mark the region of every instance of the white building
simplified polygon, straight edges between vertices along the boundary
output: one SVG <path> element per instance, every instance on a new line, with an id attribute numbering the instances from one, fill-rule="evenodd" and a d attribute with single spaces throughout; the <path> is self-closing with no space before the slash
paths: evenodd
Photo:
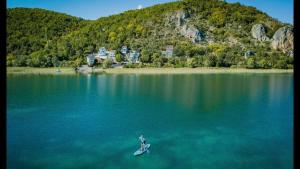
<path id="1" fill-rule="evenodd" d="M 116 57 L 115 59 L 116 51 L 117 50 L 110 50 L 112 51 L 108 51 L 108 54 L 107 59 L 110 59 L 114 62 L 116 62 Z"/>
<path id="2" fill-rule="evenodd" d="M 107 59 L 108 53 L 109 52 L 107 52 L 105 47 L 101 47 L 98 52 L 96 56 L 96 58 L 103 59 Z"/>
<path id="3" fill-rule="evenodd" d="M 140 53 L 134 50 L 130 52 L 128 60 L 133 63 L 135 63 L 139 62 Z"/>
<path id="4" fill-rule="evenodd" d="M 173 53 L 173 45 L 169 45 L 167 46 L 166 47 L 166 53 L 165 51 L 166 57 L 172 57 Z"/>
<path id="5" fill-rule="evenodd" d="M 173 46 L 172 45 L 168 45 L 167 47 L 166 45 L 166 50 L 165 51 L 161 51 L 162 55 L 169 58 L 170 57 L 172 57 L 173 53 Z"/>
<path id="6" fill-rule="evenodd" d="M 124 56 L 128 53 L 128 49 L 127 46 L 122 46 L 121 51 L 121 52 Z"/>
<path id="7" fill-rule="evenodd" d="M 95 58 L 95 54 L 91 54 L 87 55 L 87 62 L 89 66 L 92 66 L 94 64 Z"/>

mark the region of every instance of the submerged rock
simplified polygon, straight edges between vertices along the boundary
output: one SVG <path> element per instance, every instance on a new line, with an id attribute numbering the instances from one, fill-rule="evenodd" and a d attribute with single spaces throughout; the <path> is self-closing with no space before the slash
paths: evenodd
<path id="1" fill-rule="evenodd" d="M 294 41 L 293 31 L 291 27 L 282 27 L 277 30 L 273 36 L 271 45 L 273 49 L 277 49 L 281 50 L 285 53 L 287 53 L 291 56 L 293 56 L 293 46 L 294 48 L 293 39 Z"/>
<path id="2" fill-rule="evenodd" d="M 266 36 L 266 32 L 264 26 L 261 24 L 255 24 L 254 26 L 253 24 L 251 31 L 252 37 L 260 41 L 269 41 L 270 39 Z"/>

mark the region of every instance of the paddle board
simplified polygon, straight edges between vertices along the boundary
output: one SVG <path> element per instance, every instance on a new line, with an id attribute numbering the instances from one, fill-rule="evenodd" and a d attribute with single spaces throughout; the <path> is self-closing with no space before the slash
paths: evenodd
<path id="1" fill-rule="evenodd" d="M 142 154 L 147 151 L 150 146 L 150 144 L 146 144 L 143 152 L 141 149 L 139 149 L 135 152 L 134 153 L 133 155 L 137 156 Z"/>

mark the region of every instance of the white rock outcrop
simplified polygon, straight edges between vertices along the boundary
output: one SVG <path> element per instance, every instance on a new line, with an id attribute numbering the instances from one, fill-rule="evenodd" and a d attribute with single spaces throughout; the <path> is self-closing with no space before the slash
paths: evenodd
<path id="1" fill-rule="evenodd" d="M 293 52 L 292 53 L 294 46 L 294 37 L 292 28 L 287 26 L 278 29 L 273 36 L 271 46 L 273 49 L 277 49 L 281 50 L 285 53 L 287 53 L 291 56 Z"/>
<path id="2" fill-rule="evenodd" d="M 264 26 L 261 24 L 255 24 L 254 26 L 253 24 L 251 31 L 252 37 L 260 41 L 269 41 L 270 39 L 266 36 L 266 32 Z"/>

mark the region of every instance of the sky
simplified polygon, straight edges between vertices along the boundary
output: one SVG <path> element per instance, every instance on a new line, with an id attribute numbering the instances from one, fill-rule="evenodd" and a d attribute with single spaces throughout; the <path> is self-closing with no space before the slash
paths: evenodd
<path id="1" fill-rule="evenodd" d="M 41 8 L 51 10 L 68 14 L 74 16 L 80 17 L 86 19 L 94 20 L 104 16 L 108 16 L 113 14 L 117 14 L 131 9 L 138 9 L 151 6 L 157 4 L 175 1 L 173 0 L 7 0 L 7 8 L 21 7 L 34 8 Z M 293 11 L 294 9 L 293 4 L 293 0 L 226 0 L 227 2 L 232 3 L 239 2 L 244 5 L 253 6 L 262 11 L 266 13 L 272 17 L 286 23 L 293 23 Z"/>

